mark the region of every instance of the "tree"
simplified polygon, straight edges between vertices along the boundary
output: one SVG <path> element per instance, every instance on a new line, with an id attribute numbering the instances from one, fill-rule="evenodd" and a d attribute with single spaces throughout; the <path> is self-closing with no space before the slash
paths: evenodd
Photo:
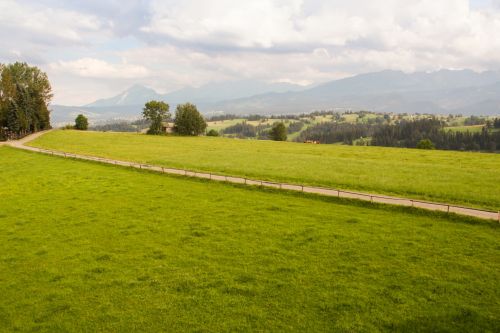
<path id="1" fill-rule="evenodd" d="M 177 133 L 181 135 L 187 135 L 196 136 L 204 133 L 207 126 L 206 122 L 202 115 L 198 111 L 196 106 L 190 103 L 178 105 L 176 110 L 174 130 Z"/>
<path id="2" fill-rule="evenodd" d="M 287 139 L 287 130 L 285 124 L 281 122 L 274 123 L 269 135 L 272 140 L 277 141 L 286 141 Z"/>
<path id="3" fill-rule="evenodd" d="M 416 147 L 419 149 L 426 149 L 431 150 L 435 149 L 435 146 L 431 140 L 427 139 L 422 139 L 417 145 Z"/>
<path id="4" fill-rule="evenodd" d="M 149 120 L 151 123 L 150 127 L 147 133 L 148 134 L 158 135 L 163 133 L 162 128 L 162 123 L 169 120 L 171 118 L 171 114 L 169 112 L 169 106 L 166 102 L 152 100 L 146 103 L 143 109 L 143 115 L 144 119 Z"/>
<path id="5" fill-rule="evenodd" d="M 88 128 L 88 119 L 82 114 L 80 114 L 76 117 L 75 122 L 75 129 L 80 130 L 87 130 Z"/>
<path id="6" fill-rule="evenodd" d="M 206 135 L 208 136 L 217 137 L 219 136 L 219 132 L 217 130 L 213 129 L 209 130 L 211 131 L 208 131 Z"/>
<path id="7" fill-rule="evenodd" d="M 47 75 L 36 67 L 32 67 L 25 63 L 16 62 L 15 64 L 0 65 L 0 128 L 7 128 L 7 131 L 18 136 L 22 136 L 34 132 L 50 128 L 50 118 L 48 105 L 52 97 L 51 87 Z"/>

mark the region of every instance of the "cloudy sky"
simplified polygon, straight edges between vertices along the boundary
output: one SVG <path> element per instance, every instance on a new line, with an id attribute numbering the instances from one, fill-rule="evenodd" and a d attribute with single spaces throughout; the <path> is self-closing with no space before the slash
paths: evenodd
<path id="1" fill-rule="evenodd" d="M 55 93 L 54 103 L 70 105 L 86 104 L 96 99 L 113 95 L 136 83 L 147 85 L 162 93 L 188 86 L 198 86 L 209 82 L 245 79 L 313 84 L 362 73 L 386 69 L 411 71 L 468 68 L 479 71 L 500 69 L 500 0 L 251 0 L 81 0 L 0 0 L 0 62 L 24 61 L 38 66 L 48 73 Z"/>

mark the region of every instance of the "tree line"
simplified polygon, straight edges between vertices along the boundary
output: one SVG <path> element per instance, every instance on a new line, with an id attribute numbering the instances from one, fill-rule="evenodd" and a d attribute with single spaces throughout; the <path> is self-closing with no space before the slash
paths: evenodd
<path id="1" fill-rule="evenodd" d="M 316 141 L 327 144 L 336 143 L 342 143 L 352 145 L 355 140 L 373 135 L 376 127 L 375 125 L 356 123 L 345 123 L 330 122 L 326 123 L 322 123 L 312 126 L 301 132 L 296 141 L 300 142 L 311 141 Z"/>
<path id="2" fill-rule="evenodd" d="M 491 131 L 488 126 L 483 127 L 480 132 L 473 132 L 467 131 L 463 132 L 446 130 L 443 122 L 437 119 L 432 118 L 413 121 L 401 121 L 394 125 L 385 125 L 378 129 L 374 134 L 372 140 L 372 145 L 416 148 L 421 140 L 429 140 L 434 145 L 436 149 L 451 150 L 484 151 L 495 151 L 500 150 L 500 131 Z"/>
<path id="3" fill-rule="evenodd" d="M 48 108 L 48 104 L 53 96 L 51 86 L 46 73 L 42 72 L 39 68 L 31 66 L 25 63 L 17 62 L 13 64 L 0 65 L 0 140 L 13 139 L 19 138 L 38 131 L 50 128 L 50 112 Z"/>
<path id="4" fill-rule="evenodd" d="M 238 123 L 221 130 L 222 134 L 228 135 L 239 138 L 256 138 L 260 140 L 286 141 L 289 133 L 297 132 L 303 127 L 304 123 L 300 122 L 300 126 L 296 125 L 291 128 L 293 123 L 287 127 L 283 122 L 276 122 L 272 125 L 268 124 L 260 124 L 255 126 L 244 121 L 242 123 Z"/>
<path id="5" fill-rule="evenodd" d="M 400 147 L 409 148 L 433 148 L 447 150 L 486 151 L 500 151 L 500 131 L 492 129 L 500 127 L 500 119 L 498 118 L 483 127 L 480 132 L 473 132 L 467 131 L 463 132 L 447 130 L 444 122 L 432 117 L 427 119 L 409 120 L 399 120 L 391 124 L 365 124 L 357 123 L 353 124 L 347 123 L 322 123 L 311 127 L 302 132 L 297 141 L 315 140 L 324 143 L 336 143 L 341 142 L 345 144 L 370 144 L 376 146 Z"/>

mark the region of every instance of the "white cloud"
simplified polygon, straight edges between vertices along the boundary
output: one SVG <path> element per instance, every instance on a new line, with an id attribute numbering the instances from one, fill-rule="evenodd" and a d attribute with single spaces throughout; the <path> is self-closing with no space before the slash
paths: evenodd
<path id="1" fill-rule="evenodd" d="M 229 77 L 240 76 L 299 82 L 314 82 L 367 71 L 394 69 L 409 71 L 449 68 L 496 69 L 500 67 L 500 38 L 494 38 L 495 31 L 500 31 L 500 12 L 490 7 L 483 10 L 471 10 L 468 0 L 418 0 L 411 2 L 403 2 L 399 0 L 381 0 L 368 2 L 363 0 L 296 1 L 262 0 L 245 2 L 224 0 L 215 1 L 186 0 L 181 1 L 153 1 L 152 6 L 153 15 L 150 24 L 142 29 L 148 33 L 162 35 L 183 51 L 171 53 L 172 46 L 168 46 L 169 62 L 179 61 L 189 68 L 187 72 L 200 74 L 190 80 L 194 82 L 209 76 L 212 80 Z M 156 46 L 153 54 L 160 52 Z M 152 54 L 150 48 L 145 53 Z M 159 61 L 152 59 L 159 66 Z"/>
<path id="2" fill-rule="evenodd" d="M 95 16 L 82 14 L 75 11 L 62 9 L 41 7 L 34 4 L 30 4 L 8 0 L 4 0 L 0 2 L 0 24 L 2 37 L 13 42 L 20 43 L 15 37 L 21 37 L 26 38 L 29 42 L 47 45 L 63 43 L 67 45 L 73 43 L 88 43 L 84 38 L 91 34 L 95 37 L 99 34 L 102 35 L 107 27 L 107 23 Z M 14 31 L 15 35 L 7 35 Z"/>
<path id="3" fill-rule="evenodd" d="M 243 2 L 241 1 L 220 0 L 216 1 L 152 1 L 152 8 L 153 17 L 149 26 L 143 28 L 143 31 L 163 34 L 175 39 L 183 41 L 234 47 L 249 47 L 270 48 L 281 42 L 285 42 L 290 38 L 289 34 L 294 32 L 293 22 L 290 18 L 300 13 L 301 0 L 276 1 L 256 0 Z"/>
<path id="4" fill-rule="evenodd" d="M 165 92 L 188 85 L 198 86 L 208 82 L 247 78 L 275 81 L 314 83 L 365 72 L 387 69 L 410 71 L 450 68 L 469 68 L 477 70 L 500 70 L 500 39 L 496 35 L 500 28 L 500 9 L 498 0 L 470 7 L 468 0 L 418 0 L 412 1 L 390 0 L 260 0 L 246 1 L 224 0 L 153 0 L 101 2 L 94 0 L 88 2 L 48 0 L 28 0 L 22 1 L 2 0 L 0 4 L 0 61 L 26 60 L 42 66 L 54 77 L 55 101 L 84 100 L 76 97 L 75 90 L 84 90 L 85 102 L 114 93 L 133 83 L 144 83 Z M 138 42 L 129 44 L 125 36 Z"/>
<path id="5" fill-rule="evenodd" d="M 126 79 L 135 78 L 139 79 L 149 75 L 149 71 L 146 67 L 139 65 L 128 64 L 125 62 L 118 64 L 109 63 L 102 60 L 91 58 L 83 58 L 73 61 L 58 61 L 60 62 L 50 64 L 49 66 L 52 71 L 60 71 L 88 78 L 113 79 L 121 78 Z"/>
<path id="6" fill-rule="evenodd" d="M 235 48 L 279 51 L 289 49 L 309 51 L 313 48 L 322 47 L 347 47 L 356 42 L 358 48 L 392 49 L 397 48 L 412 50 L 416 52 L 422 50 L 439 53 L 452 52 L 487 54 L 500 47 L 500 38 L 485 44 L 484 39 L 491 39 L 492 31 L 499 31 L 500 13 L 490 8 L 486 11 L 471 11 L 467 0 L 419 0 L 408 2 L 397 0 L 372 1 L 358 0 L 301 1 L 259 0 L 246 2 L 225 0 L 208 1 L 200 0 L 186 0 L 182 1 L 153 1 L 152 6 L 153 16 L 149 25 L 142 29 L 147 32 L 160 34 L 176 41 L 203 48 L 214 45 L 231 50 Z"/>

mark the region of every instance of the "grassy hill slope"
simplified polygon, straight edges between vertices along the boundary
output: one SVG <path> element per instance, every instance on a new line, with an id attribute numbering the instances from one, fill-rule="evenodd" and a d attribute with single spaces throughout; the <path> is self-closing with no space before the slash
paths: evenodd
<path id="1" fill-rule="evenodd" d="M 178 178 L 111 166 L 47 156 L 0 147 L 0 181 L 0 331 L 84 332 L 107 331 L 185 332 L 190 331 L 224 332 L 245 331 L 420 331 L 493 331 L 499 327 L 500 231 L 497 224 L 425 213 L 418 216 L 403 208 L 380 208 L 313 196 L 247 188 L 193 179 Z"/>
<path id="2" fill-rule="evenodd" d="M 30 145 L 71 152 L 187 169 L 262 179 L 364 191 L 460 204 L 498 210 L 500 206 L 500 155 L 473 153 L 375 147 L 365 147 L 330 145 L 313 145 L 294 143 L 202 137 L 158 137 L 134 134 L 64 131 L 55 131 L 43 136 Z"/>

